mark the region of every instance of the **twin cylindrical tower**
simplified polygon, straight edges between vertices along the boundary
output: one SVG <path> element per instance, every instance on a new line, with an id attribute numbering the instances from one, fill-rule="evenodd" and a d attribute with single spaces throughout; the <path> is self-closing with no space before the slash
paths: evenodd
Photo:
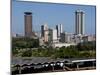
<path id="1" fill-rule="evenodd" d="M 80 34 L 83 35 L 85 30 L 84 31 L 85 21 L 85 13 L 81 10 L 77 10 L 75 13 L 75 33 L 76 35 Z"/>

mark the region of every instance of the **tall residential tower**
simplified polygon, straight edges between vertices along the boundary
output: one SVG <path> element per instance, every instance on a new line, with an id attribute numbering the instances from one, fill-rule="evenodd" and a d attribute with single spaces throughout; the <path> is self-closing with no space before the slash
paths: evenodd
<path id="1" fill-rule="evenodd" d="M 77 10 L 75 13 L 75 33 L 76 35 L 80 34 L 83 35 L 84 34 L 84 30 L 85 20 L 85 13 L 81 10 Z"/>

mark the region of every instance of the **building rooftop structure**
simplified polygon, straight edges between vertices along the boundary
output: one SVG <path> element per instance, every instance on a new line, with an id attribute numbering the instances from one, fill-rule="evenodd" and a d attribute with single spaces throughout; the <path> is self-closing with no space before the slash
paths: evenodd
<path id="1" fill-rule="evenodd" d="M 33 63 L 33 64 L 37 64 L 42 63 L 40 64 L 50 63 L 55 62 L 53 63 L 62 62 L 66 62 L 70 63 L 79 62 L 92 61 L 96 61 L 96 59 L 94 58 L 69 58 L 63 59 L 65 58 L 52 59 L 48 57 L 16 57 L 12 58 L 12 65 L 20 65 L 21 66 L 25 64 L 29 65 Z"/>
<path id="2" fill-rule="evenodd" d="M 74 43 L 52 43 L 52 47 L 56 48 L 57 46 L 59 48 L 64 46 L 67 47 L 73 45 L 77 45 Z"/>
<path id="3" fill-rule="evenodd" d="M 31 13 L 33 12 L 24 12 L 24 14 L 29 15 L 33 14 Z"/>
<path id="4" fill-rule="evenodd" d="M 56 59 L 52 59 L 49 57 L 15 57 L 13 58 L 12 59 L 12 65 L 17 65 L 17 64 L 21 65 L 26 64 L 32 64 L 32 63 L 36 64 L 41 63 L 42 64 L 47 63 L 56 62 L 61 61 L 59 62 L 69 61 L 69 59 L 60 59 L 62 58 Z"/>

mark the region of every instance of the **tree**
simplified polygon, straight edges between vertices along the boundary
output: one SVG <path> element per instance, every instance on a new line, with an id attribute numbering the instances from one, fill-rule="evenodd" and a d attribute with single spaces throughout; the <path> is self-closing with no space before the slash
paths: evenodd
<path id="1" fill-rule="evenodd" d="M 14 56 L 18 54 L 18 50 L 14 49 L 12 49 L 12 56 Z"/>
<path id="2" fill-rule="evenodd" d="M 80 43 L 77 45 L 77 49 L 80 51 L 87 50 L 96 50 L 96 42 L 94 41 L 89 41 L 91 42 L 86 42 Z"/>
<path id="3" fill-rule="evenodd" d="M 31 57 L 32 55 L 32 51 L 31 50 L 27 50 L 23 52 L 22 53 L 22 57 Z"/>
<path id="4" fill-rule="evenodd" d="M 24 38 L 12 38 L 12 46 L 13 50 L 15 48 L 34 48 L 39 47 L 39 39 L 28 38 L 22 37 Z"/>

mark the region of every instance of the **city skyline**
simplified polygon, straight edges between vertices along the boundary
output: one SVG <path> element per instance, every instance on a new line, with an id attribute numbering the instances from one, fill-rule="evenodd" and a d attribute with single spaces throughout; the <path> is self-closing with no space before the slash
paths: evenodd
<path id="1" fill-rule="evenodd" d="M 45 24 L 46 22 L 49 28 L 56 28 L 57 23 L 58 24 L 62 24 L 63 26 L 64 31 L 71 33 L 75 33 L 75 20 L 74 22 L 75 18 L 74 20 L 75 16 L 75 12 L 78 8 L 79 9 L 84 11 L 86 15 L 85 20 L 86 20 L 85 29 L 85 34 L 95 34 L 95 6 L 91 6 L 77 5 L 65 4 L 61 4 L 45 3 L 41 3 L 31 2 L 33 3 L 27 2 L 21 2 L 13 1 L 12 4 L 13 4 L 12 13 L 12 33 L 19 33 L 24 34 L 24 12 L 31 12 L 33 13 L 32 17 L 33 16 L 32 22 L 33 31 L 40 31 L 41 27 L 41 25 Z"/>

